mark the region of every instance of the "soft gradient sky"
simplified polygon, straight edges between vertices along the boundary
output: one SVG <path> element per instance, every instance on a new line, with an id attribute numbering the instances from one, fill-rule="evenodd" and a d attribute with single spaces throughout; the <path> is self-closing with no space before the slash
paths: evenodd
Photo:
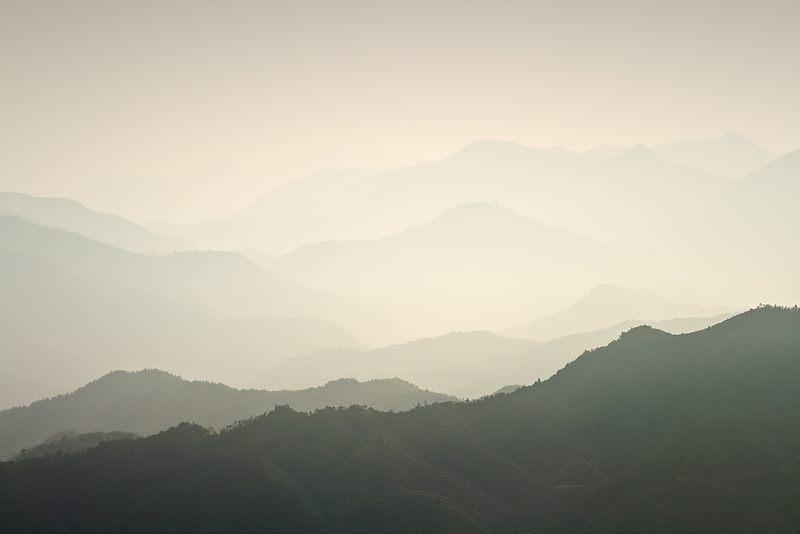
<path id="1" fill-rule="evenodd" d="M 89 182 L 126 175 L 149 178 L 175 176 L 228 162 L 259 172 L 333 146 L 360 152 L 375 151 L 417 159 L 438 159 L 477 139 L 489 137 L 542 147 L 559 145 L 582 151 L 601 143 L 624 145 L 717 137 L 732 128 L 775 153 L 800 148 L 800 2 L 599 2 L 433 2 L 198 2 L 51 2 L 5 1 L 0 4 L 0 189 L 56 194 Z"/>

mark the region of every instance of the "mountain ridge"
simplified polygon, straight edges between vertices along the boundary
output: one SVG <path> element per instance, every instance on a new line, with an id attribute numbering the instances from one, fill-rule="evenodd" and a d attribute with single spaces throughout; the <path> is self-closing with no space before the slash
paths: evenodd
<path id="1" fill-rule="evenodd" d="M 282 390 L 276 391 L 235 389 L 223 384 L 204 381 L 187 381 L 176 375 L 155 369 L 148 369 L 134 372 L 114 371 L 94 380 L 70 393 L 36 401 L 27 406 L 0 411 L 0 460 L 8 460 L 21 449 L 36 446 L 50 436 L 62 431 L 75 431 L 79 433 L 119 431 L 135 433 L 144 436 L 155 434 L 183 421 L 188 421 L 217 428 L 267 412 L 277 405 L 288 405 L 299 411 L 311 411 L 329 406 L 367 405 L 384 410 L 406 410 L 423 403 L 455 401 L 454 397 L 421 389 L 400 379 L 375 379 L 363 382 L 346 378 L 330 381 L 322 386 L 296 390 Z"/>
<path id="2" fill-rule="evenodd" d="M 703 307 L 696 305 L 677 304 L 654 294 L 643 288 L 632 289 L 620 285 L 602 284 L 592 289 L 579 300 L 567 308 L 541 317 L 525 325 L 501 331 L 501 335 L 546 341 L 567 335 L 604 329 L 621 322 L 630 320 L 649 321 L 660 321 L 682 317 L 700 317 L 716 315 L 732 311 L 724 308 Z"/>
<path id="3" fill-rule="evenodd" d="M 647 327 L 635 328 L 607 346 L 585 353 L 546 381 L 469 403 L 440 403 L 393 415 L 355 406 L 306 414 L 283 407 L 216 433 L 185 423 L 147 439 L 107 442 L 82 454 L 0 464 L 2 527 L 8 530 L 24 521 L 24 511 L 11 506 L 10 495 L 36 496 L 36 528 L 119 530 L 239 530 L 325 532 L 420 531 L 455 532 L 584 531 L 737 532 L 794 532 L 800 522 L 796 498 L 800 485 L 800 310 L 761 306 L 697 333 L 675 336 Z M 74 502 L 105 502 L 74 515 Z M 100 489 L 120 487 L 111 499 Z"/>

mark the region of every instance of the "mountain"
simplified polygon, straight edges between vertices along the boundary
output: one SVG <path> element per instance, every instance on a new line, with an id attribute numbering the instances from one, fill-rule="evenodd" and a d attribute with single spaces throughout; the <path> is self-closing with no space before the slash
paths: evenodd
<path id="1" fill-rule="evenodd" d="M 800 194 L 800 149 L 779 158 L 740 181 L 723 194 L 709 202 L 708 208 L 713 217 L 721 219 L 710 230 L 720 234 L 725 226 L 733 226 L 738 239 L 745 239 L 749 245 L 759 246 L 759 254 L 772 250 L 780 249 L 791 243 L 791 238 L 796 238 L 796 229 L 800 227 L 800 214 L 796 211 L 794 201 Z M 797 251 L 796 247 L 788 247 L 790 252 Z"/>
<path id="2" fill-rule="evenodd" d="M 306 244 L 327 241 L 376 239 L 428 221 L 456 205 L 474 202 L 498 202 L 523 215 L 551 226 L 564 226 L 595 239 L 618 243 L 648 242 L 653 230 L 670 224 L 725 189 L 734 181 L 666 161 L 646 147 L 634 147 L 614 156 L 591 162 L 573 153 L 524 147 L 515 143 L 484 140 L 468 145 L 449 157 L 374 174 L 374 179 L 367 180 L 364 171 L 325 172 L 296 186 L 271 192 L 238 216 L 185 227 L 157 225 L 148 227 L 160 235 L 189 238 L 203 246 L 232 250 L 251 249 L 280 255 Z M 302 190 L 308 198 L 291 196 L 294 189 Z M 280 207 L 282 198 L 297 208 L 287 209 Z"/>
<path id="3" fill-rule="evenodd" d="M 767 300 L 788 304 L 800 299 L 800 279 L 796 274 L 800 269 L 800 212 L 796 209 L 795 200 L 800 197 L 800 149 L 780 157 L 736 183 L 728 190 L 705 203 L 700 210 L 677 226 L 665 245 L 675 251 L 675 256 L 706 280 L 706 286 L 721 294 L 736 296 L 740 302 L 755 302 Z"/>
<path id="4" fill-rule="evenodd" d="M 0 246 L 19 254 L 43 258 L 73 275 L 89 278 L 94 285 L 113 284 L 134 288 L 151 299 L 174 301 L 224 319 L 278 317 L 316 317 L 335 322 L 352 331 L 368 345 L 386 344 L 408 336 L 407 328 L 378 307 L 357 298 L 341 297 L 306 288 L 263 270 L 242 256 L 235 253 L 202 251 L 176 253 L 166 256 L 147 256 L 134 254 L 86 239 L 76 234 L 42 227 L 11 217 L 0 217 Z"/>
<path id="5" fill-rule="evenodd" d="M 604 144 L 602 144 L 581 154 L 582 157 L 588 161 L 597 161 L 621 155 L 628 151 L 632 147 L 621 147 Z"/>
<path id="6" fill-rule="evenodd" d="M 68 394 L 35 402 L 27 406 L 0 411 L 0 459 L 7 459 L 19 453 L 20 449 L 34 447 L 54 435 L 56 440 L 67 434 L 121 431 L 147 436 L 186 421 L 219 428 L 234 422 L 267 412 L 277 405 L 287 405 L 299 411 L 311 411 L 329 406 L 365 405 L 384 410 L 407 410 L 421 404 L 458 400 L 454 397 L 419 389 L 410 383 L 397 379 L 379 379 L 361 382 L 351 379 L 342 379 L 299 391 L 239 390 L 217 383 L 184 380 L 177 376 L 154 369 L 135 372 L 114 371 Z"/>
<path id="7" fill-rule="evenodd" d="M 157 365 L 192 377 L 224 379 L 234 384 L 248 384 L 254 374 L 261 374 L 282 359 L 332 346 L 359 348 L 363 346 L 353 334 L 333 322 L 311 317 L 255 317 L 221 318 L 190 302 L 118 282 L 78 276 L 44 259 L 14 253 L 0 248 L 0 366 L 3 370 L 0 408 L 24 404 L 77 387 L 93 377 L 115 368 L 138 368 Z"/>
<path id="8" fill-rule="evenodd" d="M 1 192 L 0 197 L 0 215 L 14 215 L 36 224 L 78 233 L 90 239 L 129 251 L 145 254 L 166 254 L 171 252 L 195 249 L 196 245 L 183 238 L 165 239 L 130 221 L 114 215 L 92 211 L 77 202 L 63 198 L 44 198 L 15 193 Z"/>
<path id="9" fill-rule="evenodd" d="M 99 531 L 434 532 L 796 532 L 800 521 L 800 323 L 800 311 L 763 306 L 696 333 L 674 336 L 645 326 L 634 329 L 606 347 L 586 353 L 544 382 L 470 403 L 442 403 L 394 414 L 357 407 L 321 410 L 307 415 L 284 407 L 217 433 L 186 423 L 145 439 L 107 442 L 83 453 L 0 464 L 0 528 L 6 531 Z"/>
<path id="10" fill-rule="evenodd" d="M 145 226 L 162 236 L 191 236 L 205 248 L 236 250 L 267 250 L 279 255 L 291 251 L 302 237 L 303 228 L 320 217 L 344 208 L 350 203 L 386 184 L 391 179 L 392 173 L 355 168 L 345 170 L 325 169 L 296 180 L 279 185 L 263 195 L 253 204 L 234 216 L 201 223 L 180 225 L 167 223 L 150 223 Z"/>
<path id="11" fill-rule="evenodd" d="M 439 161 L 420 164 L 392 172 L 393 180 L 378 190 L 362 197 L 335 213 L 323 216 L 305 231 L 307 242 L 356 239 L 372 239 L 400 231 L 410 225 L 421 224 L 458 204 L 474 202 L 496 202 L 532 219 L 551 226 L 563 226 L 590 238 L 613 243 L 627 244 L 645 241 L 653 230 L 695 208 L 727 188 L 732 181 L 665 161 L 652 151 L 640 145 L 618 156 L 592 162 L 573 156 L 489 140 L 472 143 L 450 157 Z"/>
<path id="12" fill-rule="evenodd" d="M 282 257 L 270 269 L 300 284 L 340 294 L 358 295 L 377 303 L 424 335 L 437 335 L 456 330 L 499 329 L 539 310 L 553 309 L 567 296 L 611 277 L 623 278 L 628 271 L 615 254 L 563 228 L 554 228 L 535 222 L 497 204 L 471 203 L 457 206 L 419 227 L 411 227 L 397 234 L 367 241 L 327 242 L 306 245 Z"/>
<path id="13" fill-rule="evenodd" d="M 2 408 L 70 390 L 111 369 L 132 369 L 157 366 L 194 378 L 213 378 L 242 387 L 283 359 L 331 346 L 363 348 L 363 341 L 342 323 L 354 326 L 369 341 L 393 342 L 392 332 L 407 335 L 398 322 L 377 307 L 357 299 L 340 297 L 301 287 L 262 270 L 241 256 L 228 253 L 190 252 L 163 256 L 138 255 L 95 242 L 74 233 L 42 227 L 14 217 L 0 217 L 0 367 L 4 384 Z"/>
<path id="14" fill-rule="evenodd" d="M 687 317 L 707 317 L 730 311 L 718 308 L 705 308 L 695 305 L 677 304 L 654 294 L 642 288 L 632 289 L 617 285 L 605 284 L 591 290 L 577 302 L 568 308 L 539 318 L 526 325 L 501 331 L 501 335 L 509 337 L 535 339 L 541 341 L 546 341 L 567 335 L 604 329 L 627 320 L 638 320 L 648 322 Z"/>
<path id="15" fill-rule="evenodd" d="M 138 222 L 166 221 L 175 224 L 188 224 L 230 216 L 252 204 L 259 196 L 282 184 L 299 179 L 324 169 L 345 169 L 354 167 L 374 169 L 391 169 L 410 164 L 410 161 L 373 152 L 361 154 L 341 149 L 332 149 L 301 158 L 267 173 L 254 173 L 232 165 L 222 165 L 177 178 L 149 179 L 126 177 L 100 182 L 83 188 L 73 193 L 73 197 L 96 210 L 118 214 Z"/>
<path id="16" fill-rule="evenodd" d="M 455 332 L 438 337 L 418 339 L 407 343 L 365 351 L 342 348 L 330 348 L 290 358 L 280 363 L 258 378 L 254 385 L 270 389 L 285 388 L 298 389 L 344 376 L 365 380 L 386 376 L 396 376 L 408 381 L 420 380 L 425 388 L 458 396 L 475 398 L 489 393 L 515 380 L 529 380 L 529 373 L 519 373 L 519 361 L 527 361 L 545 367 L 544 362 L 536 362 L 537 357 L 547 361 L 542 350 L 537 350 L 541 344 L 535 341 L 504 338 L 490 332 L 478 332 Z M 569 360 L 562 360 L 550 371 L 553 372 Z M 538 374 L 529 381 L 536 381 Z"/>
<path id="17" fill-rule="evenodd" d="M 253 385 L 270 389 L 306 387 L 344 376 L 367 380 L 385 376 L 395 376 L 432 390 L 439 391 L 463 398 L 478 398 L 498 390 L 508 384 L 521 383 L 530 384 L 549 377 L 559 369 L 585 352 L 607 344 L 632 328 L 643 325 L 646 321 L 628 320 L 600 330 L 566 336 L 543 343 L 527 339 L 512 339 L 488 332 L 455 332 L 445 335 L 367 351 L 343 348 L 329 348 L 288 358 L 254 381 Z M 692 332 L 706 328 L 729 318 L 729 314 L 703 318 L 684 318 L 647 322 L 652 326 L 676 334 Z"/>
<path id="18" fill-rule="evenodd" d="M 702 142 L 694 141 L 686 141 L 674 142 L 656 146 L 653 150 L 662 156 L 665 160 L 701 170 L 710 174 L 738 178 L 742 178 L 773 161 L 777 156 L 762 149 L 737 132 L 729 131 L 721 137 Z"/>

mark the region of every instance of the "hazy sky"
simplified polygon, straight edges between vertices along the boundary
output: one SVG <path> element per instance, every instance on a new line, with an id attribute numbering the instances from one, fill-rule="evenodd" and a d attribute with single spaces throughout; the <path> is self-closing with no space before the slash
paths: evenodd
<path id="1" fill-rule="evenodd" d="M 638 142 L 653 145 L 674 140 L 713 138 L 732 128 L 775 153 L 800 148 L 800 2 L 597 2 L 333 2 L 142 2 L 4 2 L 0 10 L 0 189 L 58 192 L 88 182 L 125 175 L 148 177 L 174 176 L 228 162 L 259 172 L 333 146 L 361 152 L 376 151 L 417 159 L 440 158 L 477 139 L 489 137 L 542 147 L 558 145 L 581 151 L 601 143 L 628 145 Z"/>

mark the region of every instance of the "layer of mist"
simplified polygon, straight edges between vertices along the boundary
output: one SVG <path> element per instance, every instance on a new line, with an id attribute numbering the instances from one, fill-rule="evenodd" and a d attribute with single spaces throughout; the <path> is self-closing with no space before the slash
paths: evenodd
<path id="1" fill-rule="evenodd" d="M 628 325 L 694 318 L 697 329 L 709 326 L 708 319 L 763 301 L 790 303 L 800 296 L 800 248 L 797 244 L 800 151 L 781 156 L 738 181 L 692 168 L 677 148 L 664 160 L 664 149 L 600 147 L 585 154 L 528 148 L 512 143 L 481 140 L 446 158 L 393 170 L 327 169 L 282 183 L 236 216 L 195 225 L 149 224 L 147 229 L 119 216 L 95 212 L 74 201 L 0 193 L 2 355 L 0 407 L 18 405 L 75 388 L 112 369 L 160 368 L 194 379 L 219 380 L 237 387 L 309 387 L 346 376 L 368 379 L 396 376 L 438 391 L 473 399 L 509 384 L 541 380 L 584 351 L 615 338 Z M 677 144 L 707 162 L 720 162 L 738 150 L 744 170 L 769 157 L 735 132 L 709 142 Z M 590 332 L 610 332 L 594 341 L 559 348 L 563 339 Z M 424 348 L 423 336 L 454 343 L 439 353 Z M 520 338 L 549 343 L 522 348 L 503 338 Z M 182 250 L 208 245 L 222 250 Z"/>

